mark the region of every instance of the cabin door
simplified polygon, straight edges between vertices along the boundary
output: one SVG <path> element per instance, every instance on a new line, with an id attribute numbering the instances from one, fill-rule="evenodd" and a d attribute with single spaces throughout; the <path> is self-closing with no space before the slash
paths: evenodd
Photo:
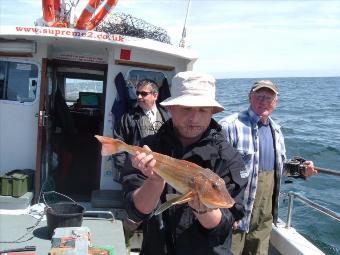
<path id="1" fill-rule="evenodd" d="M 16 169 L 35 169 L 36 163 L 37 127 L 37 115 L 39 107 L 39 99 L 41 67 L 36 62 L 29 59 L 5 58 L 0 58 L 0 175 L 4 174 L 9 171 Z"/>
<path id="2" fill-rule="evenodd" d="M 48 72 L 48 61 L 45 57 L 42 61 L 41 72 L 41 79 L 39 99 L 39 110 L 36 117 L 38 118 L 38 123 L 37 146 L 36 163 L 34 199 L 35 202 L 39 202 L 39 195 L 42 187 L 47 180 L 48 172 L 48 164 L 47 164 L 49 156 L 48 153 L 48 148 L 47 144 L 48 140 L 48 100 L 48 87 L 51 77 L 47 76 L 52 72 Z"/>
<path id="3" fill-rule="evenodd" d="M 104 117 L 107 65 L 91 63 L 64 61 L 62 60 L 54 60 L 51 62 L 52 78 L 52 85 L 49 105 L 48 146 L 48 166 L 49 180 L 53 180 L 57 192 L 70 196 L 76 200 L 88 199 L 92 191 L 99 188 L 100 180 L 100 168 L 101 164 L 100 145 L 94 137 L 97 134 L 102 134 Z"/>

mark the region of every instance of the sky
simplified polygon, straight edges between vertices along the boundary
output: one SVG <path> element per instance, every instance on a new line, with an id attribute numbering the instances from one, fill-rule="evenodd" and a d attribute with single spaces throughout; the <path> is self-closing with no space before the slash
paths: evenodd
<path id="1" fill-rule="evenodd" d="M 199 59 L 194 66 L 194 70 L 210 73 L 217 78 L 294 77 L 340 76 L 340 0 L 305 1 L 301 0 L 282 1 L 278 0 L 257 1 L 201 0 L 191 0 L 190 10 L 187 22 L 187 45 L 198 53 Z M 112 12 L 122 12 L 144 20 L 167 30 L 173 44 L 178 45 L 181 37 L 188 0 L 120 0 Z M 0 0 L 0 25 L 33 25 L 35 20 L 42 16 L 41 5 L 41 0 Z M 77 9 L 80 13 L 87 1 L 81 0 Z"/>

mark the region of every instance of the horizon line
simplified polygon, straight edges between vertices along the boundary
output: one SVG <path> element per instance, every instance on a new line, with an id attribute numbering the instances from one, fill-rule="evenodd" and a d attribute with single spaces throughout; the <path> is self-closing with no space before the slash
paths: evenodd
<path id="1" fill-rule="evenodd" d="M 333 76 L 270 76 L 246 77 L 236 77 L 234 76 L 232 77 L 216 78 L 216 80 L 225 79 L 260 79 L 265 78 L 272 79 L 289 78 L 340 78 L 340 74 L 339 76 L 335 76 L 331 75 Z"/>

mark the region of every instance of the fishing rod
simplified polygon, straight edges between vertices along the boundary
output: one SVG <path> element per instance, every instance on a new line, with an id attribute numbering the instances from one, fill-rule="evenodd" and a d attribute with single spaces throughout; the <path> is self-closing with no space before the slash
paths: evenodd
<path id="1" fill-rule="evenodd" d="M 328 174 L 333 175 L 340 176 L 340 171 L 336 170 L 328 169 L 326 168 L 314 167 L 316 171 L 317 170 L 320 173 Z"/>
<path id="2" fill-rule="evenodd" d="M 306 160 L 303 158 L 299 156 L 294 156 L 293 159 L 289 160 L 286 162 L 285 163 L 285 168 L 287 171 L 289 177 L 300 178 L 306 178 L 303 176 L 303 172 L 304 172 L 306 167 L 305 162 Z M 320 173 L 338 176 L 340 176 L 340 171 L 338 170 L 336 170 L 324 168 L 314 166 L 314 169 L 318 171 Z"/>

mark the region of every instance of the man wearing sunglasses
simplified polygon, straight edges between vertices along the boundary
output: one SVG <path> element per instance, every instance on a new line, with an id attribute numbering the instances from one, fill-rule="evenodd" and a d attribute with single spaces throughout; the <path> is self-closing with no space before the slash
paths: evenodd
<path id="1" fill-rule="evenodd" d="M 136 87 L 136 92 L 137 102 L 127 114 L 126 112 L 116 124 L 114 131 L 114 137 L 123 141 L 131 145 L 139 145 L 140 140 L 143 138 L 156 133 L 162 124 L 169 119 L 168 113 L 161 106 L 156 103 L 158 96 L 158 85 L 152 80 L 144 79 L 139 81 Z M 119 173 L 124 169 L 126 153 L 115 157 L 115 166 Z"/>
<path id="2" fill-rule="evenodd" d="M 137 102 L 127 114 L 126 112 L 116 124 L 114 131 L 114 138 L 122 140 L 128 144 L 133 145 L 139 145 L 142 138 L 155 134 L 164 122 L 169 119 L 169 116 L 163 107 L 156 103 L 159 89 L 157 84 L 152 80 L 144 79 L 139 81 L 136 87 L 136 92 Z M 128 169 L 131 164 L 131 161 L 125 158 L 129 155 L 126 153 L 122 153 L 114 155 L 114 166 L 120 177 L 123 173 L 124 169 Z M 136 225 L 125 222 L 124 226 L 126 230 L 132 230 L 138 226 Z"/>
<path id="3" fill-rule="evenodd" d="M 246 215 L 237 223 L 233 224 L 232 251 L 234 255 L 245 254 L 268 254 L 268 250 L 270 234 L 272 227 L 272 221 L 276 224 L 278 217 L 278 198 L 280 186 L 280 181 L 283 171 L 283 166 L 286 155 L 284 140 L 280 127 L 274 121 L 270 116 L 276 107 L 278 96 L 278 87 L 272 82 L 268 80 L 262 80 L 254 83 L 249 93 L 249 99 L 250 105 L 248 109 L 239 113 L 223 118 L 219 123 L 222 125 L 226 132 L 227 139 L 231 144 L 242 156 L 247 170 L 244 174 L 248 179 L 248 184 L 246 188 L 244 199 L 244 204 Z M 304 175 L 308 176 L 316 174 L 312 161 L 306 161 L 306 170 Z"/>

